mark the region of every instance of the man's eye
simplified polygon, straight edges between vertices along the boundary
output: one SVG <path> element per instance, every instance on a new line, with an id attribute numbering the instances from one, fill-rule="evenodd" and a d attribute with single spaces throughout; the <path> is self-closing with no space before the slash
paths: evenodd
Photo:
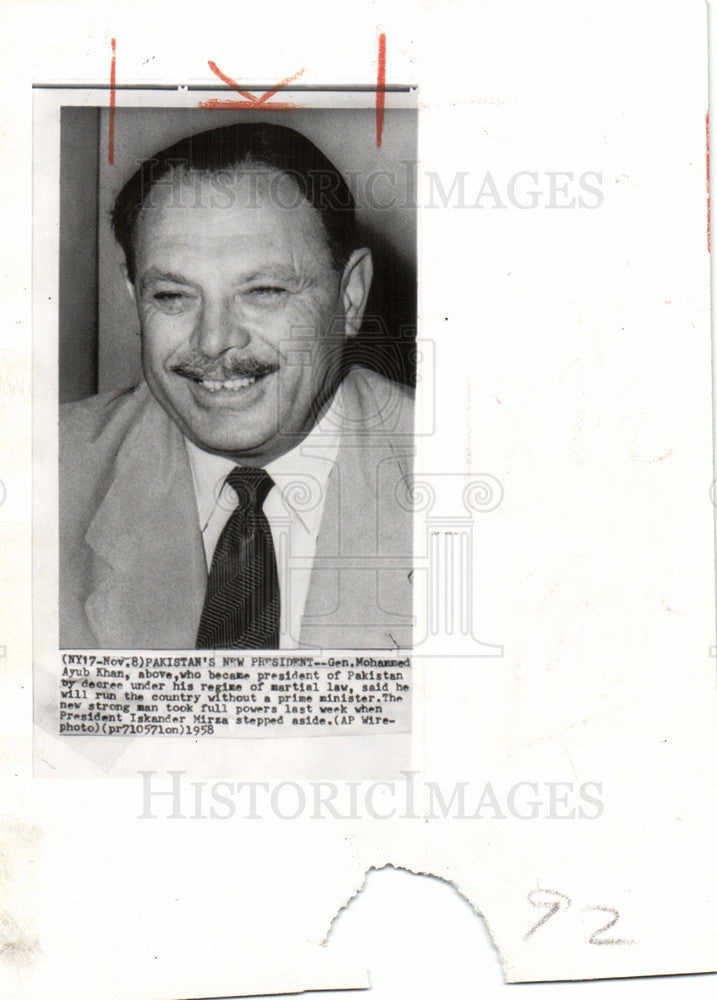
<path id="1" fill-rule="evenodd" d="M 172 291 L 158 291 L 153 294 L 152 298 L 157 306 L 167 312 L 176 312 L 186 307 L 190 301 L 190 296 L 182 292 Z"/>
<path id="2" fill-rule="evenodd" d="M 260 298 L 268 298 L 277 297 L 285 293 L 286 289 L 282 286 L 268 285 L 263 285 L 261 286 L 255 286 L 249 290 L 250 295 Z"/>

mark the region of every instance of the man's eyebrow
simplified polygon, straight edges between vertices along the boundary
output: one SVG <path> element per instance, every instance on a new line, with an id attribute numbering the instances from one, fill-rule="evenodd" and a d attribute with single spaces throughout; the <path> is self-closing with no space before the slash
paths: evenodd
<path id="1" fill-rule="evenodd" d="M 299 277 L 293 267 L 277 264 L 266 264 L 268 265 L 256 267 L 251 270 L 238 275 L 237 281 L 243 282 L 250 282 L 259 279 L 273 278 L 287 280 L 295 280 Z"/>
<path id="2" fill-rule="evenodd" d="M 164 271 L 154 267 L 150 267 L 142 276 L 140 282 L 140 286 L 143 290 L 149 285 L 157 281 L 166 281 L 184 285 L 189 285 L 193 284 L 183 276 L 177 273 L 169 271 Z"/>
<path id="3" fill-rule="evenodd" d="M 279 264 L 266 264 L 238 274 L 234 280 L 238 283 L 249 283 L 256 280 L 276 279 L 290 281 L 295 281 L 300 277 L 293 267 Z M 140 277 L 140 288 L 143 290 L 148 286 L 157 281 L 165 281 L 190 286 L 194 284 L 184 276 L 175 272 L 163 270 L 152 266 Z"/>

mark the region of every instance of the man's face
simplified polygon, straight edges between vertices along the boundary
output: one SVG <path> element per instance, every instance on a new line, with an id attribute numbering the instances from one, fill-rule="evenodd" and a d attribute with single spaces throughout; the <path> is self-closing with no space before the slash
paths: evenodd
<path id="1" fill-rule="evenodd" d="M 345 322 L 362 292 L 345 272 L 343 277 L 332 269 L 329 249 L 318 212 L 302 198 L 290 178 L 269 168 L 257 167 L 223 177 L 220 189 L 206 177 L 175 175 L 170 184 L 156 185 L 138 220 L 135 244 L 136 274 L 134 289 L 141 327 L 143 372 L 154 395 L 188 438 L 205 450 L 226 455 L 246 464 L 262 465 L 293 447 L 312 425 L 336 348 L 336 334 L 357 332 L 356 317 Z"/>

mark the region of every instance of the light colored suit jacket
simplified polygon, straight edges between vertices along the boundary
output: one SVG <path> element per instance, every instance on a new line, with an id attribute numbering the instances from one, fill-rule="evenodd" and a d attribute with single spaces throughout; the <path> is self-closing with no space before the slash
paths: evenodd
<path id="1" fill-rule="evenodd" d="M 182 433 L 143 384 L 126 392 L 105 394 L 60 408 L 60 648 L 193 649 L 208 579 L 190 468 Z M 413 410 L 411 392 L 364 368 L 352 368 L 342 383 L 342 426 L 338 455 L 330 475 L 300 637 L 302 648 L 390 649 L 411 647 L 412 603 L 412 524 L 410 484 L 413 443 Z"/>

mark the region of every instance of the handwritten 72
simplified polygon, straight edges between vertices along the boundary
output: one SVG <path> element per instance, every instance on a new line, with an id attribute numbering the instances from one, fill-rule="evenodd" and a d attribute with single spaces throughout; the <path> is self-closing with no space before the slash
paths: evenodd
<path id="1" fill-rule="evenodd" d="M 528 893 L 527 900 L 534 907 L 545 907 L 547 911 L 523 936 L 526 941 L 553 916 L 570 908 L 572 902 L 570 897 L 556 890 L 542 889 L 535 889 Z M 612 915 L 611 919 L 594 930 L 588 940 L 591 945 L 633 945 L 636 941 L 618 937 L 606 937 L 602 936 L 616 924 L 620 916 L 619 911 L 612 907 L 599 905 L 585 906 L 580 912 L 596 911 Z"/>

